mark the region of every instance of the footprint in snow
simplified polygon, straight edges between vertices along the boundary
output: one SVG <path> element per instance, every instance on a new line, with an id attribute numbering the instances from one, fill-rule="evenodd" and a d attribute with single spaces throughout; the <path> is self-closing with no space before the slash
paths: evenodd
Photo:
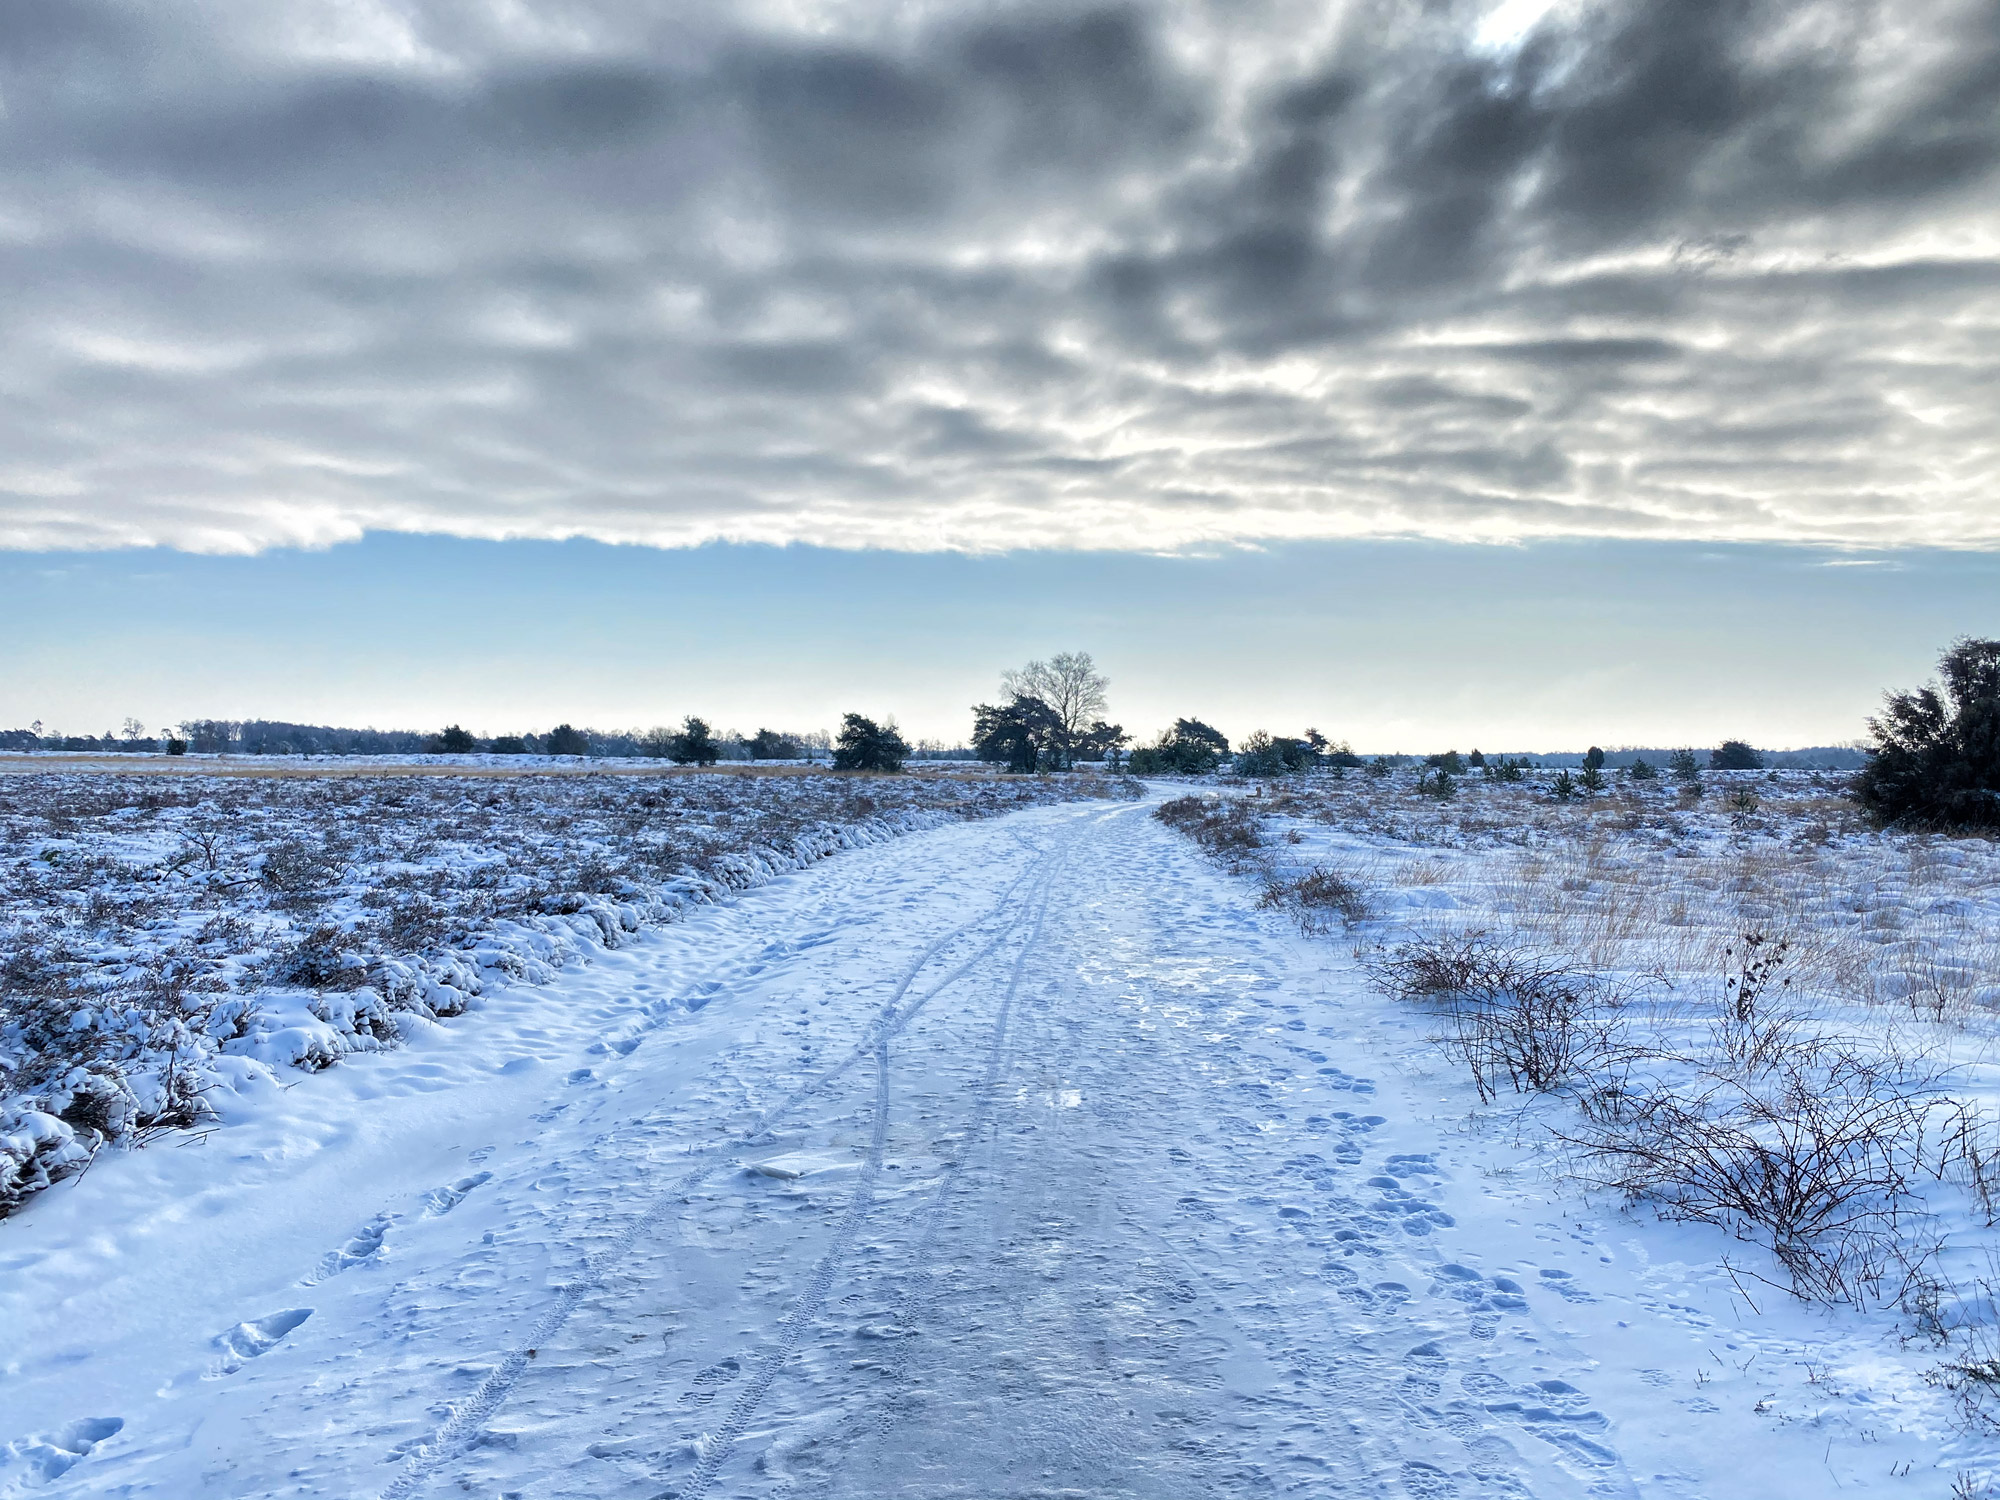
<path id="1" fill-rule="evenodd" d="M 38 1484 L 47 1484 L 60 1477 L 85 1458 L 100 1444 L 123 1429 L 124 1420 L 115 1416 L 77 1419 L 52 1434 L 41 1434 L 10 1443 L 0 1450 L 0 1475 L 19 1464 L 26 1477 Z"/>
<path id="2" fill-rule="evenodd" d="M 1572 1272 L 1552 1268 L 1543 1268 L 1538 1272 L 1545 1288 L 1556 1292 L 1571 1302 L 1580 1303 L 1595 1302 L 1596 1298 L 1575 1282 Z"/>
<path id="3" fill-rule="evenodd" d="M 424 1217 L 429 1218 L 441 1216 L 451 1211 L 474 1189 L 490 1180 L 493 1174 L 487 1171 L 481 1171 L 458 1179 L 452 1183 L 432 1190 L 425 1197 Z"/>
<path id="4" fill-rule="evenodd" d="M 1457 1485 L 1451 1475 L 1433 1465 L 1417 1461 L 1408 1461 L 1402 1467 L 1403 1485 L 1415 1500 L 1447 1500 L 1458 1493 Z"/>
<path id="5" fill-rule="evenodd" d="M 307 1286 L 314 1285 L 355 1266 L 375 1263 L 379 1257 L 387 1230 L 400 1216 L 386 1212 L 377 1215 L 355 1232 L 345 1244 L 326 1253 L 314 1269 L 298 1283 Z"/>
<path id="6" fill-rule="evenodd" d="M 732 1380 L 740 1373 L 741 1365 L 737 1359 L 730 1357 L 696 1374 L 693 1378 L 694 1389 L 687 1393 L 683 1400 L 692 1405 L 704 1406 L 713 1401 L 718 1387 Z"/>
<path id="7" fill-rule="evenodd" d="M 274 1313 L 255 1321 L 240 1323 L 212 1340 L 221 1353 L 204 1378 L 220 1378 L 241 1369 L 247 1362 L 266 1354 L 312 1316 L 312 1308 L 295 1308 Z"/>

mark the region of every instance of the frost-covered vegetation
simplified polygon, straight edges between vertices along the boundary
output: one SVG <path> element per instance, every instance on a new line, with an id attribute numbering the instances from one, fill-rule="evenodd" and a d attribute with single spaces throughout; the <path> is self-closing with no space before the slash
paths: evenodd
<path id="1" fill-rule="evenodd" d="M 1309 930 L 1341 932 L 1381 990 L 1413 1006 L 1490 1106 L 1515 1101 L 1539 1125 L 1549 1164 L 1579 1192 L 1602 1192 L 1669 1219 L 1710 1225 L 1763 1249 L 1735 1266 L 1751 1293 L 1762 1279 L 1807 1299 L 1884 1310 L 1905 1334 L 1949 1348 L 1935 1372 L 1975 1421 L 2000 1426 L 2000 1276 L 1988 1252 L 2000 1209 L 2000 1093 L 1988 1061 L 2000 1031 L 2000 845 L 1989 838 L 1879 828 L 1836 777 L 1791 771 L 1606 780 L 1596 796 L 1566 772 L 1446 784 L 1426 768 L 1340 781 L 1324 776 L 1259 788 L 1235 784 L 1163 805 L 1160 816 L 1263 884 L 1266 904 L 1291 912 Z"/>
<path id="2" fill-rule="evenodd" d="M 1099 778 L 1012 780 L 946 775 L 876 779 L 826 775 L 144 775 L 29 771 L 0 777 L 0 1213 L 88 1162 L 96 1150 L 194 1126 L 213 1115 L 218 1094 L 262 1071 L 324 1068 L 350 1052 L 393 1046 L 410 1020 L 464 1012 L 495 980 L 543 981 L 564 964 L 707 901 L 848 848 L 938 824 L 1094 792 Z"/>

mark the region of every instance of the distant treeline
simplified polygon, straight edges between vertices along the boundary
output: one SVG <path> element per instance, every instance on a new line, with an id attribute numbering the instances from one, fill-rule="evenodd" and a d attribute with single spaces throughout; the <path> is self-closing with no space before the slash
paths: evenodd
<path id="1" fill-rule="evenodd" d="M 1866 752 L 1854 746 L 1826 746 L 1786 750 L 1761 750 L 1757 752 L 1764 767 L 1778 769 L 1858 770 L 1866 763 Z M 1668 763 L 1677 747 L 1625 748 L 1604 751 L 1603 766 L 1623 770 L 1641 759 L 1657 769 Z M 1578 768 L 1584 764 L 1587 752 L 1541 752 L 1488 752 L 1490 758 L 1511 758 L 1531 766 L 1553 768 Z M 1408 757 L 1395 757 L 1405 763 Z"/>
<path id="2" fill-rule="evenodd" d="M 26 729 L 0 730 L 0 751 L 38 751 L 265 755 L 364 756 L 466 753 L 671 758 L 685 729 L 601 730 L 560 725 L 547 732 L 479 736 L 452 725 L 438 732 L 346 728 L 275 721 L 190 720 L 152 735 L 130 720 L 123 731 L 80 736 L 43 731 L 39 724 Z M 713 760 L 745 762 L 759 759 L 821 761 L 830 759 L 834 741 L 826 731 L 787 732 L 762 729 L 750 737 L 728 730 L 712 738 Z M 971 749 L 919 739 L 908 757 L 917 760 L 973 760 Z"/>
<path id="3" fill-rule="evenodd" d="M 40 727 L 0 731 L 0 751 L 166 753 L 177 745 L 187 754 L 362 756 L 452 753 L 587 755 L 604 757 L 671 758 L 676 731 L 669 729 L 602 730 L 561 725 L 547 732 L 477 737 L 455 726 L 438 732 L 346 728 L 263 720 L 236 721 L 207 719 L 187 721 L 152 737 L 128 720 L 126 731 L 86 737 L 42 732 Z M 713 737 L 717 761 L 788 760 L 821 761 L 830 757 L 831 738 L 825 731 L 792 733 L 765 729 L 750 737 L 730 730 Z M 1792 769 L 1859 770 L 1866 762 L 1864 751 L 1850 745 L 1759 752 L 1766 767 Z M 1587 752 L 1499 752 L 1488 755 L 1542 768 L 1580 768 Z M 1604 767 L 1623 770 L 1641 759 L 1656 768 L 1669 763 L 1673 747 L 1615 749 L 1604 752 Z M 915 760 L 975 760 L 981 753 L 970 747 L 918 739 L 909 756 Z M 1378 758 L 1390 767 L 1423 764 L 1422 755 L 1388 754 Z M 1328 763 L 1361 764 L 1342 747 L 1329 747 Z"/>

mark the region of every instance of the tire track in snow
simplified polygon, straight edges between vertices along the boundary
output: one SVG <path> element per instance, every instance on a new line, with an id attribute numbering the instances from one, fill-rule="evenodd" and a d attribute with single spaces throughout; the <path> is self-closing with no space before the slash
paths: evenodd
<path id="1" fill-rule="evenodd" d="M 676 1500 L 703 1500 L 782 1369 L 820 1313 L 834 1279 L 872 1205 L 886 1147 L 890 1105 L 889 1042 L 900 1025 L 883 1031 L 875 1042 L 876 1100 L 870 1147 L 840 1224 L 793 1304 L 781 1318 L 779 1344 L 767 1354 L 717 1430 L 701 1437 L 699 1461 L 684 1484 L 668 1492 Z M 1041 864 L 1039 888 L 1033 900 L 1034 917 L 1003 999 L 1000 1030 L 989 1053 L 988 1088 L 982 1090 L 982 1098 L 990 1093 L 990 1082 L 998 1068 L 1005 1023 L 1026 957 L 1036 947 L 1056 876 L 1069 850 L 1068 836 Z M 1001 939 L 997 938 L 931 994 L 938 993 L 993 951 Z M 1008 931 L 1018 930 L 1022 923 L 1018 920 Z"/>
<path id="2" fill-rule="evenodd" d="M 911 1358 L 907 1341 L 915 1336 L 929 1308 L 933 1281 L 930 1264 L 943 1211 L 975 1146 L 991 1125 L 998 1077 L 1005 1057 L 1013 1010 L 1029 956 L 1040 947 L 1054 880 L 1043 888 L 1030 931 L 1015 959 L 997 1014 L 982 1078 L 976 1095 L 973 1119 L 965 1134 L 963 1150 L 943 1165 L 940 1180 L 924 1210 L 923 1228 L 913 1253 L 913 1269 L 895 1321 L 904 1334 L 889 1372 L 892 1394 L 908 1381 Z M 880 1412 L 880 1426 L 892 1426 L 896 1416 L 893 1405 Z"/>
<path id="3" fill-rule="evenodd" d="M 762 1113 L 748 1130 L 709 1149 L 711 1157 L 655 1196 L 643 1212 L 611 1243 L 586 1259 L 580 1276 L 562 1287 L 554 1303 L 468 1397 L 455 1404 L 431 1437 L 411 1452 L 401 1473 L 380 1491 L 380 1500 L 409 1500 L 446 1464 L 463 1453 L 505 1401 L 538 1351 L 563 1329 L 584 1299 L 601 1287 L 609 1273 L 632 1253 L 636 1246 L 682 1208 L 688 1195 L 723 1165 L 719 1152 L 754 1144 L 793 1110 L 829 1087 L 872 1050 L 877 1058 L 877 1096 L 885 1099 L 888 1042 L 935 998 L 961 979 L 1022 924 L 1017 915 L 974 954 L 908 1006 L 902 1004 L 918 977 L 948 948 L 992 919 L 996 912 L 1011 911 L 1014 894 L 1036 876 L 1046 885 L 1052 863 L 1074 835 L 1066 831 L 1053 852 L 1043 852 L 1034 864 L 1011 882 L 991 907 L 936 939 L 907 967 L 860 1043 L 842 1060 Z M 886 1131 L 886 1111 L 878 1107 L 876 1133 L 863 1177 L 870 1181 L 879 1168 Z"/>

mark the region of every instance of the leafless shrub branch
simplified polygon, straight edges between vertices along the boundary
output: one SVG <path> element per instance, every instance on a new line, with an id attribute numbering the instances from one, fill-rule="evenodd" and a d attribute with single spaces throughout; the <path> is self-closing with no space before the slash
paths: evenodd
<path id="1" fill-rule="evenodd" d="M 1831 1038 L 1794 1038 L 1756 1071 L 1701 1066 L 1585 1096 L 1585 1127 L 1559 1135 L 1581 1153 L 1587 1179 L 1651 1206 L 1668 1219 L 1706 1223 L 1767 1244 L 1799 1297 L 1858 1303 L 1900 1296 L 1912 1271 L 1935 1249 L 1919 1180 L 1942 1169 L 1942 1138 L 1954 1109 L 1936 1074 L 1921 1061 L 1895 1055 L 1871 1056 Z"/>
<path id="2" fill-rule="evenodd" d="M 1362 964 L 1377 986 L 1392 997 L 1435 1004 L 1449 1020 L 1452 1029 L 1438 1041 L 1467 1065 L 1482 1099 L 1492 1101 L 1503 1081 L 1516 1092 L 1549 1093 L 1580 1085 L 1603 1089 L 1620 1068 L 1628 1051 L 1619 1038 L 1613 1017 L 1622 997 L 1598 975 L 1582 971 L 1546 953 L 1500 939 L 1486 930 L 1426 936 L 1365 957 Z"/>

